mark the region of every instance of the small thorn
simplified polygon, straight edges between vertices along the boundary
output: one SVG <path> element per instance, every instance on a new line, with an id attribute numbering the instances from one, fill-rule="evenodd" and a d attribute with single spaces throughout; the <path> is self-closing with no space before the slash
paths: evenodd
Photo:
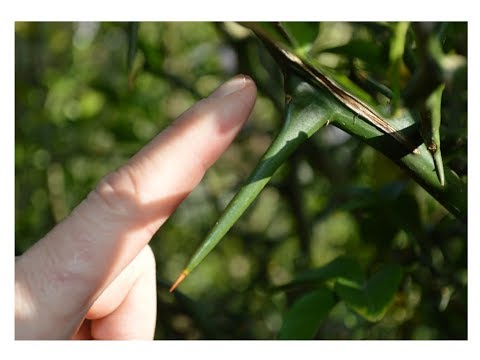
<path id="1" fill-rule="evenodd" d="M 436 170 L 441 186 L 444 186 L 445 184 L 445 179 L 443 163 L 441 154 L 440 149 L 436 149 L 438 150 L 433 154 L 433 156 Z"/>
<path id="2" fill-rule="evenodd" d="M 169 291 L 172 292 L 177 288 L 180 283 L 185 279 L 188 274 L 188 271 L 186 270 L 184 270 L 179 276 L 172 286 Z"/>

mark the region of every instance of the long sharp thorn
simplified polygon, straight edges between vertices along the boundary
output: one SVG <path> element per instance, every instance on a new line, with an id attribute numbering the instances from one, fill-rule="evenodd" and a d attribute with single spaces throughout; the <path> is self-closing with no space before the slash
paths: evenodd
<path id="1" fill-rule="evenodd" d="M 171 287 L 169 291 L 172 292 L 178 287 L 181 282 L 185 279 L 188 274 L 188 273 L 185 269 L 179 276 L 172 286 Z"/>

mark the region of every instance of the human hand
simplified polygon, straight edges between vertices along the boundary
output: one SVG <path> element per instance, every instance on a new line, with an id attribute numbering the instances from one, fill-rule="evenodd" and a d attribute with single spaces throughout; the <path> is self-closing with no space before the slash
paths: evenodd
<path id="1" fill-rule="evenodd" d="M 157 136 L 120 168 L 103 178 L 87 198 L 74 209 L 70 215 L 15 261 L 15 339 L 153 339 L 156 318 L 156 290 L 154 257 L 148 243 L 158 229 L 200 181 L 207 170 L 228 147 L 252 111 L 256 96 L 256 84 L 248 77 L 238 75 L 222 85 L 207 98 L 199 102 L 184 113 L 169 127 Z"/>

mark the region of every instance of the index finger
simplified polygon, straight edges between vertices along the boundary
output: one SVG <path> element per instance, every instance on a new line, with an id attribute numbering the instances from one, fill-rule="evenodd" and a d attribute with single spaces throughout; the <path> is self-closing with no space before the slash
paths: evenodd
<path id="1" fill-rule="evenodd" d="M 175 123 L 157 136 L 122 167 L 102 179 L 94 191 L 64 220 L 16 261 L 16 337 L 31 338 L 63 338 L 73 334 L 91 305 L 101 292 L 145 246 L 160 226 L 199 182 L 207 170 L 226 149 L 247 119 L 255 104 L 256 90 L 254 82 L 248 77 L 240 75 L 225 83 L 208 98 L 199 102 L 179 117 Z M 43 330 L 38 329 L 40 323 Z"/>

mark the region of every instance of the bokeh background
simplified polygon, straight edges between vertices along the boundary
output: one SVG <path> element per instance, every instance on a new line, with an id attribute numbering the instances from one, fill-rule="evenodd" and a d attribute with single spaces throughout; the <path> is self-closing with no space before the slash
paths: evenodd
<path id="1" fill-rule="evenodd" d="M 157 339 L 275 339 L 292 300 L 291 295 L 271 288 L 290 281 L 296 272 L 326 264 L 340 255 L 352 255 L 369 274 L 386 262 L 393 261 L 405 265 L 406 272 L 400 288 L 384 319 L 376 323 L 369 323 L 339 302 L 317 333 L 317 339 L 467 339 L 467 227 L 451 216 L 443 207 L 384 156 L 332 126 L 320 130 L 283 165 L 252 206 L 217 247 L 173 295 L 167 289 L 260 157 L 281 125 L 284 93 L 281 72 L 260 43 L 250 32 L 238 24 L 190 22 L 139 23 L 136 54 L 128 57 L 129 37 L 134 25 L 126 23 L 16 23 L 15 30 L 15 252 L 20 255 L 72 210 L 106 173 L 118 167 L 191 105 L 236 73 L 249 74 L 257 83 L 259 94 L 252 116 L 238 138 L 151 241 L 157 262 L 158 300 Z M 386 98 L 366 82 L 365 74 L 388 86 L 391 80 L 388 54 L 392 25 L 384 23 L 333 23 L 308 24 L 314 33 L 310 52 L 321 64 L 350 78 L 381 102 Z M 467 23 L 443 24 L 446 87 L 442 109 L 442 151 L 445 163 L 466 179 L 467 171 L 467 89 L 466 85 Z M 402 87 L 412 75 L 402 68 L 400 80 Z"/>

